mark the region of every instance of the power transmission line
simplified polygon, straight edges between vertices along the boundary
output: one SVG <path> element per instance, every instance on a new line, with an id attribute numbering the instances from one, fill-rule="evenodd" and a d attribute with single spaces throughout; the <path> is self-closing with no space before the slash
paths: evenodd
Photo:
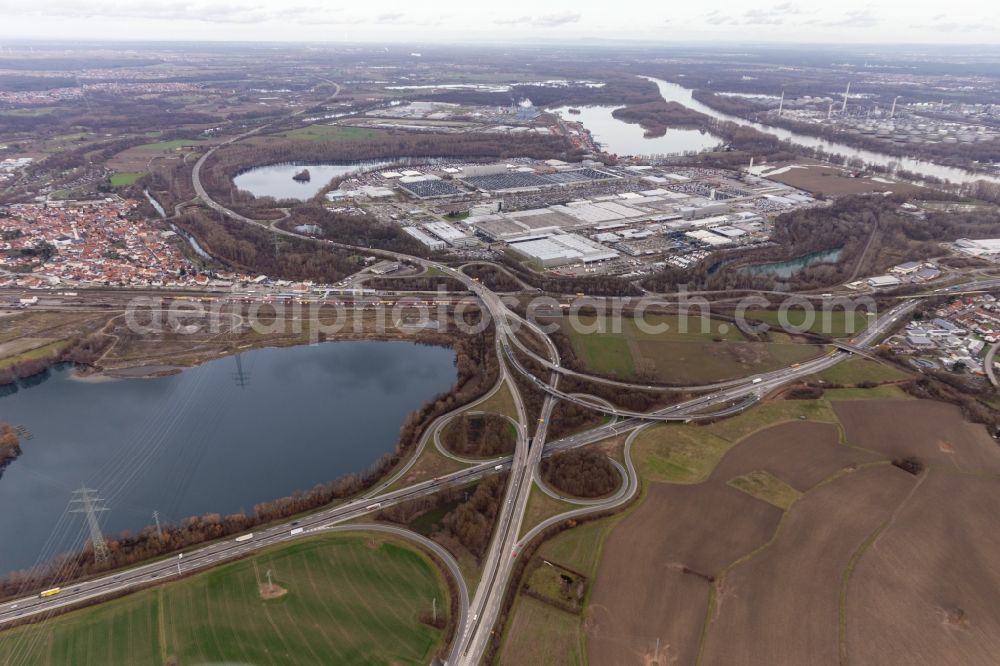
<path id="1" fill-rule="evenodd" d="M 246 372 L 243 367 L 241 354 L 237 353 L 235 357 L 237 367 L 237 371 L 233 374 L 233 378 L 237 386 L 241 388 L 246 388 L 250 380 L 249 373 Z"/>
<path id="2" fill-rule="evenodd" d="M 94 552 L 95 562 L 104 564 L 109 558 L 109 551 L 100 529 L 97 513 L 108 511 L 107 507 L 103 506 L 103 500 L 95 495 L 96 490 L 81 486 L 81 488 L 73 492 L 73 498 L 70 504 L 78 504 L 77 508 L 69 510 L 73 513 L 84 513 L 90 533 L 90 537 Z"/>

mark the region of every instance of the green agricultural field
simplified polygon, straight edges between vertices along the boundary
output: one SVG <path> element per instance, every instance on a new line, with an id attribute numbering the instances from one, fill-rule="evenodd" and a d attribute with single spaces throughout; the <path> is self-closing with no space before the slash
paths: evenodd
<path id="1" fill-rule="evenodd" d="M 755 470 L 729 480 L 728 485 L 781 509 L 786 510 L 801 496 L 800 492 L 766 470 Z"/>
<path id="2" fill-rule="evenodd" d="M 384 135 L 383 131 L 357 127 L 347 127 L 327 125 L 311 125 L 286 132 L 280 135 L 291 139 L 316 142 L 327 142 L 356 141 L 372 139 Z"/>
<path id="3" fill-rule="evenodd" d="M 580 615 L 570 613 L 523 594 L 517 596 L 510 619 L 505 629 L 499 664 L 550 664 L 556 666 L 583 666 L 588 663 L 582 622 L 587 613 Z M 536 556 L 580 572 L 593 582 L 600 559 L 604 540 L 624 514 L 586 523 L 561 533 L 541 545 Z"/>
<path id="4" fill-rule="evenodd" d="M 854 336 L 864 331 L 867 327 L 870 319 L 865 310 L 854 311 L 848 312 L 842 309 L 831 310 L 826 312 L 820 311 L 815 312 L 813 317 L 807 319 L 807 315 L 802 309 L 789 309 L 784 322 L 778 310 L 748 310 L 744 316 L 749 320 L 757 320 L 779 328 L 785 323 L 796 329 L 790 332 L 800 332 L 804 329 L 809 332 L 841 338 Z"/>
<path id="5" fill-rule="evenodd" d="M 122 172 L 113 174 L 110 179 L 111 185 L 117 187 L 132 186 L 143 174 L 140 172 Z"/>
<path id="6" fill-rule="evenodd" d="M 173 140 L 152 143 L 140 145 L 135 147 L 136 150 L 151 152 L 166 152 L 173 151 L 185 145 L 201 144 L 203 140 L 197 139 L 177 139 Z"/>
<path id="7" fill-rule="evenodd" d="M 638 436 L 632 453 L 643 478 L 651 480 L 681 483 L 697 483 L 705 480 L 722 456 L 730 447 L 731 443 L 713 434 L 703 427 L 694 425 L 664 425 L 648 429 Z"/>
<path id="8" fill-rule="evenodd" d="M 435 597 L 439 613 L 450 608 L 443 576 L 425 556 L 399 541 L 379 534 L 373 537 L 360 534 L 328 535 L 265 551 L 255 556 L 182 580 L 34 625 L 0 633 L 0 663 L 51 665 L 86 664 L 134 666 L 224 663 L 284 665 L 349 664 L 427 664 L 442 646 L 443 632 L 419 622 L 418 617 L 429 609 Z M 262 599 L 257 577 L 263 581 L 269 569 L 276 585 L 288 592 L 275 598 Z"/>
<path id="9" fill-rule="evenodd" d="M 633 456 L 640 474 L 645 479 L 652 481 L 680 483 L 699 483 L 705 481 L 725 454 L 734 444 L 757 431 L 777 423 L 801 419 L 833 423 L 838 422 L 827 400 L 769 401 L 737 416 L 707 425 L 687 424 L 658 424 L 647 429 L 637 436 L 633 449 Z"/>
<path id="10" fill-rule="evenodd" d="M 567 316 L 560 321 L 561 331 L 569 337 L 576 353 L 588 369 L 596 373 L 628 379 L 649 379 L 675 384 L 696 384 L 709 383 L 777 369 L 818 356 L 824 351 L 822 347 L 794 342 L 789 336 L 775 332 L 769 342 L 748 341 L 732 323 L 701 318 L 657 315 L 646 317 L 643 325 L 629 318 L 622 319 L 619 329 L 615 330 L 610 318 L 600 321 L 590 318 L 580 318 L 581 327 L 575 327 Z"/>
<path id="11" fill-rule="evenodd" d="M 40 359 L 56 355 L 68 346 L 69 342 L 65 340 L 59 340 L 15 355 L 0 359 L 0 370 L 21 362 Z"/>
<path id="12" fill-rule="evenodd" d="M 473 408 L 472 411 L 478 411 L 505 415 L 515 419 L 519 418 L 515 402 L 513 396 L 506 381 L 503 386 L 492 396 Z"/>
<path id="13" fill-rule="evenodd" d="M 836 384 L 852 385 L 867 382 L 882 383 L 907 380 L 911 376 L 902 371 L 884 364 L 861 358 L 853 358 L 836 365 L 818 374 L 817 379 Z"/>
<path id="14" fill-rule="evenodd" d="M 576 335 L 574 341 L 574 348 L 586 359 L 587 365 L 590 369 L 597 373 L 622 377 L 635 377 L 635 367 L 632 354 L 629 348 L 628 340 L 623 336 L 596 334 Z"/>

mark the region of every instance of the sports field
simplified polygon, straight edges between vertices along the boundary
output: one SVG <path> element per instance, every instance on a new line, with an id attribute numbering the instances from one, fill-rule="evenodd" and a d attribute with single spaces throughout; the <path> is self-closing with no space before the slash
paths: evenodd
<path id="1" fill-rule="evenodd" d="M 581 318 L 582 329 L 575 327 L 568 317 L 560 321 L 561 331 L 568 336 L 575 352 L 587 369 L 600 374 L 627 379 L 641 378 L 681 385 L 709 383 L 777 369 L 818 356 L 825 350 L 820 346 L 800 343 L 780 332 L 772 333 L 769 342 L 750 341 L 730 322 L 672 315 L 645 316 L 642 325 L 629 317 L 623 317 L 617 330 L 609 317 L 602 325 L 593 318 Z"/>
<path id="2" fill-rule="evenodd" d="M 199 575 L 31 626 L 0 633 L 0 664 L 123 666 L 213 664 L 315 665 L 320 664 L 428 664 L 443 642 L 444 633 L 418 621 L 421 614 L 429 611 L 435 597 L 439 614 L 450 607 L 444 578 L 427 557 L 395 538 L 357 533 L 323 536 L 265 551 L 249 559 L 229 564 Z M 263 599 L 258 581 L 265 583 L 268 569 L 281 597 Z"/>

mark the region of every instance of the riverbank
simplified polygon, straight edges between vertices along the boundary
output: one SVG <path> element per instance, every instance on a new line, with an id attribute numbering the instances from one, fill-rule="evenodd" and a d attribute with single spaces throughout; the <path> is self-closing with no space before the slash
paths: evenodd
<path id="1" fill-rule="evenodd" d="M 642 76 L 643 78 L 656 84 L 664 101 L 678 103 L 691 110 L 704 114 L 721 122 L 728 122 L 756 130 L 792 144 L 830 155 L 837 155 L 849 160 L 856 159 L 865 164 L 873 165 L 891 172 L 903 172 L 917 180 L 921 178 L 962 184 L 972 183 L 978 180 L 985 180 L 992 183 L 1000 183 L 1000 178 L 977 174 L 963 169 L 938 164 L 919 159 L 886 154 L 822 138 L 748 120 L 744 118 L 719 111 L 694 97 L 695 91 L 678 84 L 652 77 Z"/>

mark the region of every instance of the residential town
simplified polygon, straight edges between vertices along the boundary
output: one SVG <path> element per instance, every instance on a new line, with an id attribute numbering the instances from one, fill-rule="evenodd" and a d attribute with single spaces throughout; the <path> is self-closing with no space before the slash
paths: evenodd
<path id="1" fill-rule="evenodd" d="M 966 296 L 933 311 L 932 316 L 913 320 L 900 334 L 889 339 L 888 344 L 895 352 L 910 356 L 914 365 L 924 369 L 940 368 L 953 371 L 965 370 L 977 374 L 984 374 L 984 366 L 981 357 L 987 344 L 992 344 L 1000 340 L 1000 303 L 993 295 L 984 294 L 973 296 Z"/>
<path id="2" fill-rule="evenodd" d="M 14 204 L 0 208 L 0 272 L 0 286 L 34 287 L 64 285 L 114 285 L 147 286 L 206 284 L 210 277 L 196 274 L 180 247 L 181 240 L 174 231 L 160 229 L 134 213 L 139 203 L 115 197 L 100 200 L 55 202 L 40 204 Z"/>

